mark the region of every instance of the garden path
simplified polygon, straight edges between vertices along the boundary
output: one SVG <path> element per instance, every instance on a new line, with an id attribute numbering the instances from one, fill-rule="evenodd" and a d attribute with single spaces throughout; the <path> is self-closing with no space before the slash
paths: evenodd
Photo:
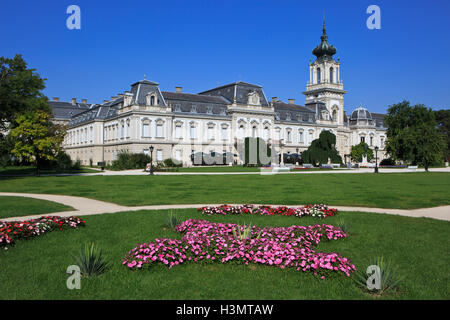
<path id="1" fill-rule="evenodd" d="M 151 210 L 186 209 L 187 208 L 197 208 L 205 206 L 218 205 L 216 204 L 186 204 L 164 205 L 134 206 L 123 206 L 115 204 L 83 197 L 60 195 L 22 193 L 18 193 L 0 192 L 0 196 L 12 196 L 27 197 L 60 203 L 75 209 L 75 211 L 68 211 L 52 213 L 49 215 L 66 216 L 64 217 L 75 215 L 80 216 L 100 214 L 111 213 L 126 211 Z M 450 206 L 443 206 L 431 208 L 425 208 L 410 210 L 361 207 L 332 206 L 340 211 L 363 212 L 380 213 L 398 215 L 412 217 L 424 217 L 450 221 Z M 26 220 L 41 217 L 42 215 L 31 215 L 23 217 L 13 217 L 0 220 L 6 221 Z"/>

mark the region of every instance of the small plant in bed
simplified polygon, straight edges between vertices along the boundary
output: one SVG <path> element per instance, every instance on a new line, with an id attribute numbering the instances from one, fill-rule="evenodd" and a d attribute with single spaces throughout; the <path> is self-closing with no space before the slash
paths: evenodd
<path id="1" fill-rule="evenodd" d="M 81 275 L 87 277 L 100 275 L 107 271 L 109 267 L 109 262 L 107 262 L 103 256 L 101 249 L 97 247 L 94 243 L 89 244 L 85 244 L 84 248 L 80 248 L 78 256 L 74 257 L 76 263 L 80 268 Z"/>

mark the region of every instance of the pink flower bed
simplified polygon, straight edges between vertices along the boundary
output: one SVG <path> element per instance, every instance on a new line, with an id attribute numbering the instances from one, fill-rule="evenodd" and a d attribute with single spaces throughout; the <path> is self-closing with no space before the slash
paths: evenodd
<path id="1" fill-rule="evenodd" d="M 225 204 L 220 206 L 210 206 L 199 208 L 198 210 L 207 215 L 217 214 L 226 215 L 248 214 L 269 215 L 279 215 L 303 217 L 304 216 L 310 216 L 320 218 L 324 218 L 338 214 L 338 209 L 330 208 L 323 204 L 307 205 L 303 207 L 294 207 L 290 208 L 285 206 L 276 207 L 266 206 L 257 206 L 249 205 L 233 206 Z"/>
<path id="2" fill-rule="evenodd" d="M 8 250 L 8 247 L 14 244 L 16 240 L 32 238 L 54 230 L 61 230 L 71 228 L 77 228 L 80 226 L 85 226 L 85 221 L 75 216 L 66 217 L 54 216 L 43 216 L 36 219 L 24 221 L 2 222 L 0 220 L 0 247 L 4 247 L 4 250 Z"/>
<path id="3" fill-rule="evenodd" d="M 122 264 L 131 269 L 140 269 L 160 263 L 172 268 L 174 266 L 189 262 L 204 262 L 234 263 L 247 265 L 251 263 L 274 266 L 282 269 L 287 268 L 294 268 L 299 271 L 312 272 L 316 275 L 320 275 L 322 279 L 329 273 L 342 273 L 348 276 L 356 269 L 350 260 L 335 253 L 327 253 L 317 252 L 313 249 L 322 239 L 331 240 L 336 240 L 347 237 L 345 233 L 340 229 L 331 225 L 319 224 L 308 226 L 273 227 L 260 228 L 253 225 L 251 232 L 251 237 L 247 239 L 236 238 L 233 234 L 233 228 L 245 228 L 235 224 L 214 223 L 204 220 L 188 219 L 174 229 L 184 236 L 180 239 L 156 239 L 152 242 L 136 245 L 124 258 Z"/>

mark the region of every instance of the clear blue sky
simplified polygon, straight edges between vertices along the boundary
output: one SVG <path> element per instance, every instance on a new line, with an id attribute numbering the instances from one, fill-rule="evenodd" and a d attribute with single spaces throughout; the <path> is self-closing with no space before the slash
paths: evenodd
<path id="1" fill-rule="evenodd" d="M 304 104 L 302 92 L 306 86 L 309 59 L 315 58 L 310 51 L 320 43 L 323 13 L 325 13 L 329 42 L 337 48 L 337 55 L 341 60 L 341 77 L 348 92 L 345 97 L 345 110 L 350 111 L 361 103 L 374 112 L 385 112 L 389 105 L 406 99 L 414 103 L 422 103 L 434 109 L 449 109 L 450 85 L 450 0 L 417 1 L 405 0 L 304 1 L 284 0 L 271 1 L 259 0 L 212 0 L 206 1 L 188 0 L 104 1 L 72 0 L 44 1 L 2 0 L 0 7 L 0 56 L 11 56 L 18 53 L 47 80 L 44 93 L 50 98 L 56 96 L 64 100 L 88 98 L 88 102 L 99 103 L 129 89 L 131 84 L 147 75 L 147 79 L 160 83 L 161 89 L 171 91 L 176 86 L 183 86 L 185 92 L 195 93 L 238 80 L 262 85 L 267 97 L 276 96 L 283 100 L 294 97 L 297 103 Z M 67 30 L 66 25 L 66 7 L 76 3 L 81 9 L 81 30 Z M 381 9 L 381 30 L 369 30 L 366 26 L 366 7 L 376 3 Z"/>

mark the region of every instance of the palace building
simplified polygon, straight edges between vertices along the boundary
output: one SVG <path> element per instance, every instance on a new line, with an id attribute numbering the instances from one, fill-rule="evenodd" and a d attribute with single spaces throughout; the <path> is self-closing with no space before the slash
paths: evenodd
<path id="1" fill-rule="evenodd" d="M 84 164 L 113 161 L 119 152 L 148 153 L 150 144 L 154 147 L 153 158 L 157 162 L 169 158 L 181 160 L 184 166 L 192 165 L 191 154 L 198 152 L 238 153 L 237 146 L 247 137 L 260 137 L 272 145 L 278 153 L 300 153 L 306 150 L 314 139 L 318 138 L 321 131 L 328 130 L 336 135 L 336 147 L 345 162 L 350 161 L 349 155 L 352 146 L 364 141 L 372 148 L 379 146 L 379 159 L 383 159 L 386 134 L 383 114 L 372 113 L 362 107 L 356 108 L 349 117 L 344 110 L 344 97 L 346 93 L 340 75 L 341 62 L 335 60 L 336 48 L 329 44 L 324 22 L 321 42 L 312 52 L 316 57 L 315 61 L 309 64 L 309 80 L 303 93 L 306 97 L 304 105 L 297 105 L 293 99 L 284 102 L 275 97 L 268 100 L 261 86 L 240 81 L 197 93 L 185 93 L 180 86 L 173 91 L 161 91 L 158 83 L 144 79 L 132 84 L 130 90 L 106 100 L 101 104 L 88 104 L 85 99 L 78 103 L 75 97 L 69 102 L 61 102 L 57 97 L 49 102 L 56 122 L 67 124 L 68 128 L 63 147 L 73 160 L 79 159 Z M 237 164 L 242 160 L 235 158 Z"/>

